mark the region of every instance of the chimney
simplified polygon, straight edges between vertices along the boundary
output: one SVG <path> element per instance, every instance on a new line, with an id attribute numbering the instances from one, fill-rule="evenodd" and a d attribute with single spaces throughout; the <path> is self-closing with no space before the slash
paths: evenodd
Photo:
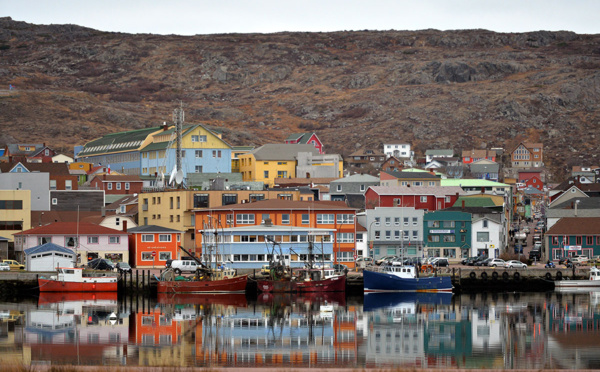
<path id="1" fill-rule="evenodd" d="M 265 219 L 264 225 L 267 226 L 272 226 L 272 219 L 270 218 L 266 218 L 268 219 Z"/>
<path id="2" fill-rule="evenodd" d="M 123 228 L 123 232 L 127 232 L 127 220 L 123 220 L 122 223 Z"/>
<path id="3" fill-rule="evenodd" d="M 102 177 L 103 180 L 106 180 L 106 174 L 103 174 Z"/>
<path id="4" fill-rule="evenodd" d="M 163 131 L 167 131 L 168 130 L 168 126 L 166 122 L 163 122 Z"/>
<path id="5" fill-rule="evenodd" d="M 462 206 L 461 207 L 463 211 L 465 208 L 465 200 L 462 200 Z"/>
<path id="6" fill-rule="evenodd" d="M 106 216 L 106 211 L 105 207 L 102 207 L 101 210 L 101 216 L 104 217 Z"/>

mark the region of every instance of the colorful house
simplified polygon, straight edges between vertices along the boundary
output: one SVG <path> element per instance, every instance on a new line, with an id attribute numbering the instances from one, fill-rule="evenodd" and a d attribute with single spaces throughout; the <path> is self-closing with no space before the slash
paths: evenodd
<path id="1" fill-rule="evenodd" d="M 426 213 L 423 218 L 424 233 L 423 234 L 427 252 L 429 257 L 446 257 L 452 260 L 456 260 L 469 256 L 472 244 L 472 235 L 471 231 L 472 217 L 470 213 L 455 211 L 437 211 Z"/>
<path id="2" fill-rule="evenodd" d="M 90 186 L 94 187 L 95 189 L 102 190 L 108 195 L 135 194 L 141 193 L 143 185 L 143 182 L 139 176 L 125 175 L 118 175 L 102 174 L 104 175 L 95 176 L 90 182 Z"/>
<path id="3" fill-rule="evenodd" d="M 484 159 L 490 160 L 496 162 L 496 152 L 493 150 L 484 150 L 486 149 L 479 150 L 473 149 L 471 150 L 466 150 L 462 151 L 462 160 L 463 164 L 468 164 Z"/>
<path id="4" fill-rule="evenodd" d="M 13 234 L 15 234 L 31 228 L 31 190 L 0 190 L 0 229 L 9 242 L 13 242 Z M 17 260 L 21 261 L 23 257 L 21 249 L 17 255 Z M 6 250 L 3 255 L 13 256 Z"/>
<path id="5" fill-rule="evenodd" d="M 285 144 L 311 144 L 317 149 L 319 154 L 324 154 L 323 145 L 316 133 L 296 133 L 291 135 L 285 140 Z"/>
<path id="6" fill-rule="evenodd" d="M 78 190 L 78 177 L 70 174 L 68 164 L 64 163 L 50 163 L 46 162 L 42 163 L 24 163 L 19 162 L 15 163 L 0 163 L 0 173 L 49 173 L 49 190 Z"/>
<path id="7" fill-rule="evenodd" d="M 265 234 L 275 236 L 275 240 L 287 249 L 291 246 L 299 254 L 289 253 L 290 265 L 295 266 L 304 265 L 307 243 L 311 241 L 327 254 L 332 262 L 342 262 L 352 266 L 354 262 L 356 229 L 355 222 L 356 210 L 348 207 L 342 202 L 313 201 L 309 202 L 281 200 L 264 200 L 255 202 L 195 210 L 195 223 L 197 236 L 195 250 L 196 254 L 212 254 L 207 250 L 215 244 L 211 240 L 205 242 L 203 233 L 207 230 L 225 233 L 222 246 L 225 252 L 219 261 L 226 262 L 230 260 L 239 267 L 258 267 L 269 262 L 266 252 Z M 260 243 L 261 248 L 252 247 L 253 251 L 245 250 L 251 245 L 237 243 Z M 271 232 L 266 234 L 265 229 Z"/>
<path id="8" fill-rule="evenodd" d="M 168 259 L 177 259 L 181 256 L 179 248 L 182 231 L 176 230 L 154 225 L 145 225 L 136 227 L 128 230 L 129 234 L 129 252 L 131 259 L 130 264 L 135 267 L 140 268 L 164 268 Z"/>
<path id="9" fill-rule="evenodd" d="M 544 236 L 545 242 L 545 256 L 551 259 L 558 259 L 562 257 L 570 257 L 579 255 L 583 255 L 591 258 L 600 254 L 600 217 L 563 217 L 548 230 Z"/>
<path id="10" fill-rule="evenodd" d="M 37 227 L 15 234 L 15 251 L 22 252 L 26 249 L 49 243 L 53 243 L 57 245 L 71 249 L 77 253 L 77 265 L 82 265 L 95 258 L 104 258 L 114 262 L 129 260 L 127 232 L 120 230 L 116 230 L 89 223 L 65 222 L 57 222 L 46 225 Z"/>
<path id="11" fill-rule="evenodd" d="M 393 187 L 394 186 L 421 187 L 425 186 L 430 187 L 440 186 L 440 177 L 439 177 L 432 173 L 426 172 L 402 172 L 404 171 L 396 172 L 382 171 L 380 174 L 380 185 Z"/>
<path id="12" fill-rule="evenodd" d="M 532 167 L 537 168 L 543 166 L 543 143 L 538 143 L 520 142 L 511 153 L 511 161 L 512 167 L 517 168 L 530 168 Z"/>
<path id="13" fill-rule="evenodd" d="M 44 144 L 7 144 L 4 149 L 4 155 L 8 160 L 8 162 L 38 163 L 52 163 L 52 157 L 56 155 L 56 152 Z"/>
<path id="14" fill-rule="evenodd" d="M 451 207 L 455 203 L 459 196 L 466 193 L 458 186 L 446 187 L 431 187 L 425 186 L 419 187 L 397 186 L 393 187 L 383 186 L 372 186 L 367 189 L 365 196 L 366 209 L 372 209 L 376 207 L 412 207 L 416 209 L 423 209 L 429 211 L 433 211 Z"/>

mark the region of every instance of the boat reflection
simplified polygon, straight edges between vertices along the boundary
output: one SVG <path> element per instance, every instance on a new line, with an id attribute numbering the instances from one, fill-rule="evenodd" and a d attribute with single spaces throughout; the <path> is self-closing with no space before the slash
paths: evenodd
<path id="1" fill-rule="evenodd" d="M 444 292 L 432 293 L 434 292 L 399 292 L 389 293 L 374 292 L 370 293 L 365 293 L 364 302 L 364 311 L 372 311 L 378 309 L 395 307 L 405 303 L 415 306 L 419 304 L 442 305 L 450 305 L 453 294 Z"/>

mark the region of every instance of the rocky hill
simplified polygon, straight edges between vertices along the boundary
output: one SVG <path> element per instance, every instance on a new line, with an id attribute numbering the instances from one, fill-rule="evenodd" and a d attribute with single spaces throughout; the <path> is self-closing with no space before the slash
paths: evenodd
<path id="1" fill-rule="evenodd" d="M 497 33 L 483 30 L 447 31 L 374 31 L 319 33 L 232 34 L 187 36 L 110 33 L 72 25 L 34 25 L 0 17 L 0 142 L 46 142 L 63 152 L 109 132 L 159 125 L 162 121 L 172 122 L 172 110 L 182 103 L 188 123 L 204 123 L 223 131 L 225 140 L 234 145 L 257 145 L 282 141 L 290 132 L 315 131 L 325 144 L 327 152 L 347 155 L 362 147 L 381 148 L 383 142 L 409 142 L 420 155 L 428 148 L 454 148 L 457 153 L 463 149 L 497 147 L 510 150 L 520 141 L 544 142 L 546 163 L 558 179 L 571 164 L 599 164 L 600 136 L 600 35 L 580 35 L 570 32 Z M 17 88 L 11 92 L 6 91 L 10 83 Z"/>

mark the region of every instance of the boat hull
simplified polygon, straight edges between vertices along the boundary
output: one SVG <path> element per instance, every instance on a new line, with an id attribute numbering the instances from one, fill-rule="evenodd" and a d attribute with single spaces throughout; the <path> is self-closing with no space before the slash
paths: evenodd
<path id="1" fill-rule="evenodd" d="M 158 281 L 158 292 L 161 293 L 241 293 L 245 292 L 247 281 L 247 275 L 232 278 L 210 281 Z"/>
<path id="2" fill-rule="evenodd" d="M 394 275 L 364 270 L 363 275 L 365 292 L 451 292 L 453 288 L 451 278 L 449 277 L 433 277 L 411 278 L 401 278 Z"/>
<path id="3" fill-rule="evenodd" d="M 278 280 L 257 280 L 257 286 L 258 290 L 264 293 L 300 293 L 323 292 L 345 292 L 346 284 L 346 276 L 339 276 L 322 280 L 306 281 Z"/>
<path id="4" fill-rule="evenodd" d="M 40 292 L 116 292 L 118 288 L 117 280 L 116 279 L 108 281 L 92 281 L 78 282 L 62 281 L 50 279 L 45 279 L 39 278 L 38 281 Z"/>
<path id="5" fill-rule="evenodd" d="M 555 288 L 560 289 L 565 289 L 574 290 L 578 289 L 583 290 L 588 290 L 597 288 L 600 289 L 600 280 L 563 280 L 559 281 L 555 281 Z"/>

